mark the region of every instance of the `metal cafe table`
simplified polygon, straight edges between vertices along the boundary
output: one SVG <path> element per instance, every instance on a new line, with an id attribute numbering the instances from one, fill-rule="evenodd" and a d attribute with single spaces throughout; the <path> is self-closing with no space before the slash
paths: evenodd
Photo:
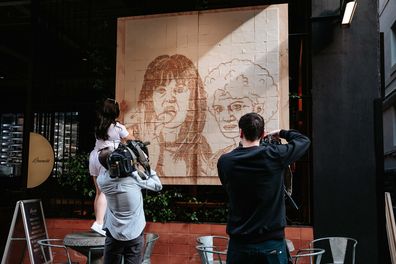
<path id="1" fill-rule="evenodd" d="M 89 231 L 83 232 L 73 233 L 67 234 L 64 239 L 64 245 L 82 254 L 87 257 L 87 264 L 99 264 L 103 263 L 102 259 L 104 246 L 105 242 L 105 237 L 95 232 Z"/>

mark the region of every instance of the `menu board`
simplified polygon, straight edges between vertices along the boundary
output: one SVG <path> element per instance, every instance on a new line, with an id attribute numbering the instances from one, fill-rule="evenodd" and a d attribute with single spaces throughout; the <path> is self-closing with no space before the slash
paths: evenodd
<path id="1" fill-rule="evenodd" d="M 1 264 L 11 263 L 15 263 L 16 259 L 14 258 L 23 258 L 27 250 L 29 254 L 29 259 L 32 264 L 45 263 L 45 259 L 50 260 L 51 258 L 51 254 L 48 248 L 44 248 L 44 254 L 47 256 L 44 258 L 43 253 L 38 243 L 39 239 L 47 239 L 48 237 L 41 200 L 37 199 L 32 200 L 26 200 L 18 201 L 16 205 L 13 218 Z"/>

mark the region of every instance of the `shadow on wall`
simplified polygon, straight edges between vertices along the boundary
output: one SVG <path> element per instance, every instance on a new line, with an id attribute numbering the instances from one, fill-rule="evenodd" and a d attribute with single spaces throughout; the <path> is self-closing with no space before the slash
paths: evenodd
<path id="1" fill-rule="evenodd" d="M 317 53 L 326 48 L 329 44 L 333 42 L 334 35 L 334 31 L 337 26 L 340 26 L 341 19 L 339 10 L 326 10 L 322 12 L 317 16 L 311 18 L 312 26 L 312 43 L 313 53 Z"/>

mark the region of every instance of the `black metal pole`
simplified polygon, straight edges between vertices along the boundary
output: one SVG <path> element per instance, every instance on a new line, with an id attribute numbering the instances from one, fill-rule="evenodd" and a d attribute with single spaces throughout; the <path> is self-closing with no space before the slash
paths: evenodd
<path id="1" fill-rule="evenodd" d="M 32 0 L 30 5 L 31 9 L 31 56 L 29 64 L 28 82 L 26 86 L 25 98 L 24 117 L 23 139 L 22 164 L 22 187 L 23 189 L 27 188 L 28 176 L 29 147 L 30 141 L 30 134 L 33 130 L 33 123 L 32 102 L 33 90 L 35 86 L 35 80 L 37 68 L 36 61 L 37 63 L 37 51 L 39 38 L 38 33 L 38 0 Z"/>

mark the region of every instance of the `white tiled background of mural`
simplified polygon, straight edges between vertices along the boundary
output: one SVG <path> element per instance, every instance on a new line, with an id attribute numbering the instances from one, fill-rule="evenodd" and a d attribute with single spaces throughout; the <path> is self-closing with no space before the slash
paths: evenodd
<path id="1" fill-rule="evenodd" d="M 123 121 L 127 126 L 136 130 L 136 123 L 140 124 L 139 138 L 152 141 L 149 149 L 153 168 L 161 171 L 164 184 L 220 184 L 217 178 L 216 165 L 218 157 L 223 153 L 231 150 L 239 141 L 238 129 L 235 125 L 242 114 L 253 111 L 261 113 L 266 121 L 266 131 L 281 128 L 287 128 L 289 123 L 288 90 L 288 59 L 287 4 L 244 8 L 120 18 L 118 22 L 116 97 L 118 101 L 124 101 L 127 106 Z M 185 95 L 179 92 L 179 99 L 189 101 L 183 105 L 175 99 L 175 108 L 169 106 L 167 115 L 159 115 L 157 109 L 165 96 L 153 97 L 155 101 L 150 104 L 151 92 L 146 94 L 141 92 L 148 66 L 157 56 L 179 54 L 191 61 L 194 68 L 198 70 L 198 76 L 189 73 L 186 78 L 192 78 L 195 86 L 203 85 L 204 92 L 197 97 L 191 95 L 197 91 L 185 89 Z M 184 127 L 180 124 L 188 115 L 193 116 L 197 125 Z M 167 132 L 160 132 L 164 125 L 159 123 L 169 121 Z M 188 148 L 178 148 L 178 144 L 197 144 Z M 182 158 L 171 153 L 187 151 Z M 160 83 L 159 74 L 150 81 Z M 200 104 L 189 102 L 192 100 L 205 102 Z M 204 112 L 196 116 L 190 112 Z M 181 137 L 177 134 L 187 135 L 187 129 L 190 135 Z M 158 116 L 149 120 L 147 116 Z"/>

